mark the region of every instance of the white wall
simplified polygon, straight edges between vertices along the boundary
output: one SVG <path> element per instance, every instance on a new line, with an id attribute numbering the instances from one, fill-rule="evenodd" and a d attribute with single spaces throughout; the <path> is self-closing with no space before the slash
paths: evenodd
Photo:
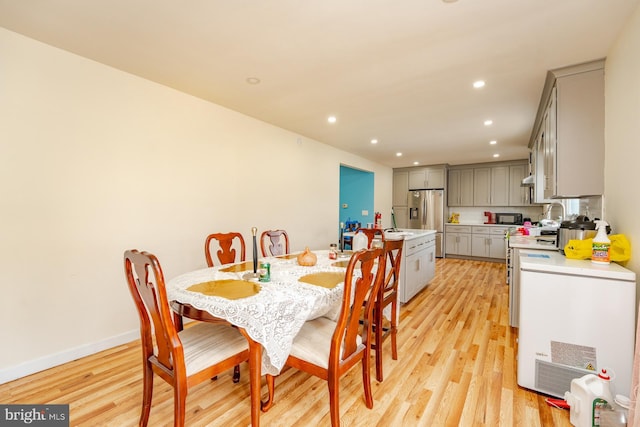
<path id="1" fill-rule="evenodd" d="M 157 254 L 167 278 L 205 266 L 203 242 L 208 232 L 241 231 L 250 245 L 250 227 L 288 229 L 294 250 L 326 247 L 337 238 L 340 163 L 375 173 L 375 211 L 391 212 L 392 176 L 391 169 L 235 112 L 24 37 L 0 27 L 0 245 L 2 300 L 0 315 L 0 383 L 137 337 L 138 319 L 124 280 L 122 258 L 125 249 L 136 248 Z"/>
<path id="2" fill-rule="evenodd" d="M 640 6 L 638 6 L 621 32 L 616 42 L 610 51 L 605 66 L 605 217 L 629 238 L 632 248 L 631 260 L 625 265 L 636 273 L 636 284 L 640 279 L 640 223 L 638 219 L 640 211 L 640 192 L 637 187 L 640 180 Z M 638 388 L 640 381 L 640 343 L 636 342 L 636 349 L 632 382 L 631 404 L 629 414 L 629 427 L 640 426 L 640 403 L 637 398 Z"/>
<path id="3" fill-rule="evenodd" d="M 605 66 L 605 183 L 604 218 L 612 224 L 618 232 L 625 234 L 630 241 L 633 249 L 632 257 L 626 267 L 634 270 L 640 281 L 640 192 L 637 187 L 640 182 L 640 5 L 621 32 L 616 42 L 608 54 Z"/>

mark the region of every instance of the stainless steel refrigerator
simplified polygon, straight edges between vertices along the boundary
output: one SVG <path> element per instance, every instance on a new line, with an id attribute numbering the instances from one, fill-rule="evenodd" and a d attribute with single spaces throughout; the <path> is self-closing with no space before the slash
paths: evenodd
<path id="1" fill-rule="evenodd" d="M 445 207 L 444 198 L 444 190 L 439 189 L 435 190 L 424 190 L 410 191 L 408 194 L 408 207 L 409 213 L 408 228 L 413 229 L 421 229 L 436 230 L 436 257 L 443 257 L 444 253 L 444 241 L 443 237 L 444 227 L 444 211 Z"/>

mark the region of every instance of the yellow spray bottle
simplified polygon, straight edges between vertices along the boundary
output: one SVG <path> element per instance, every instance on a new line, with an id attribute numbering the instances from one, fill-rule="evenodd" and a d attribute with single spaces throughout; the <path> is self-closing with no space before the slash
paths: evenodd
<path id="1" fill-rule="evenodd" d="M 607 235 L 607 222 L 600 220 L 595 220 L 597 233 L 592 242 L 592 255 L 591 259 L 593 263 L 604 264 L 610 264 L 610 240 Z"/>

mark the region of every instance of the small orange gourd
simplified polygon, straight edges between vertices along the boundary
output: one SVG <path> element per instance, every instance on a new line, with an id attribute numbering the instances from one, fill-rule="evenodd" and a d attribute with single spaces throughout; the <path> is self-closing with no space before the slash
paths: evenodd
<path id="1" fill-rule="evenodd" d="M 317 262 L 317 258 L 316 254 L 312 253 L 308 247 L 306 247 L 304 251 L 305 252 L 303 252 L 297 256 L 297 261 L 299 265 L 304 266 L 314 266 Z"/>

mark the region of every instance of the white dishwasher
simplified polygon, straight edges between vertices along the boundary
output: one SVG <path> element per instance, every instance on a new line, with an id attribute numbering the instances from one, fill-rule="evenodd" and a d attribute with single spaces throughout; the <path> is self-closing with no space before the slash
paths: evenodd
<path id="1" fill-rule="evenodd" d="M 636 277 L 634 272 L 614 263 L 607 265 L 594 264 L 589 260 L 572 260 L 557 252 L 547 252 L 520 250 L 520 301 L 517 376 L 519 386 L 562 398 L 565 392 L 570 390 L 570 380 L 606 368 L 612 375 L 616 393 L 630 396 L 634 350 Z"/>
<path id="2" fill-rule="evenodd" d="M 427 285 L 432 280 L 435 275 L 435 268 L 436 258 L 435 254 L 436 236 L 435 232 L 411 238 L 405 238 L 404 242 L 402 260 L 400 273 L 401 279 L 399 286 L 399 302 L 406 303 Z"/>

